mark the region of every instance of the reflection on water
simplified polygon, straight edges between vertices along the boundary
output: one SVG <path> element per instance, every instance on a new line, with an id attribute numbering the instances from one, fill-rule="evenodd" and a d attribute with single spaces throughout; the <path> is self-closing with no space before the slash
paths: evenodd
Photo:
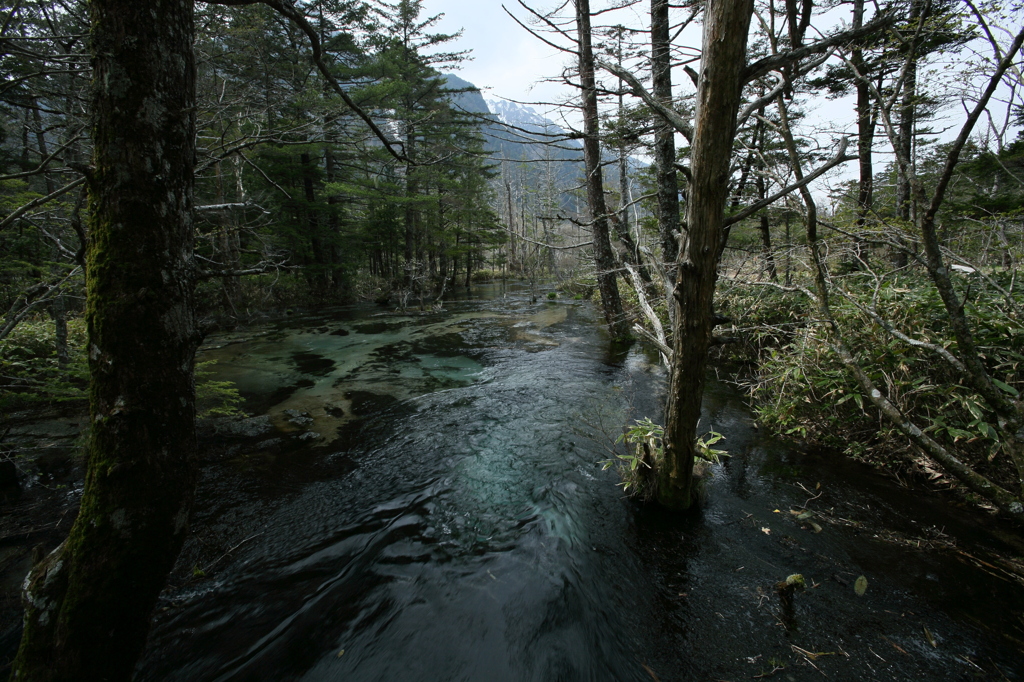
<path id="1" fill-rule="evenodd" d="M 270 415 L 274 432 L 217 444 L 229 462 L 259 462 L 252 466 L 207 465 L 200 488 L 194 532 L 158 613 L 139 680 L 362 680 L 434 682 L 448 680 L 748 680 L 781 666 L 777 679 L 1018 679 L 1024 630 L 1021 586 L 963 561 L 954 551 L 918 551 L 910 541 L 937 531 L 995 545 L 982 526 L 928 496 L 911 496 L 851 465 L 786 449 L 759 435 L 732 391 L 712 383 L 702 424 L 725 434 L 732 457 L 714 469 L 709 507 L 700 515 L 679 518 L 624 501 L 613 474 L 599 467 L 627 415 L 659 417 L 663 374 L 639 348 L 611 356 L 590 305 L 563 301 L 535 304 L 515 292 L 507 298 L 453 302 L 444 313 L 404 314 L 359 308 L 327 313 L 235 339 L 215 339 L 204 355 L 246 394 L 250 409 Z M 805 575 L 808 586 L 784 612 L 773 586 L 792 572 Z M 792 512 L 812 508 L 819 533 Z M 852 588 L 860 574 L 871 586 L 862 598 Z"/>

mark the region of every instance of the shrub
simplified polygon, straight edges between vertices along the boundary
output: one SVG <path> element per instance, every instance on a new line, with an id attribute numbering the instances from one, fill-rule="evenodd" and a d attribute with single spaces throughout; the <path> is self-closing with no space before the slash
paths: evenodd
<path id="1" fill-rule="evenodd" d="M 88 380 L 88 371 L 86 353 L 86 328 L 84 318 L 68 318 L 68 366 L 62 371 L 58 365 L 55 324 L 48 316 L 38 315 L 22 321 L 0 344 L 0 408 L 5 412 L 15 411 L 41 404 L 52 404 L 85 399 Z"/>
<path id="2" fill-rule="evenodd" d="M 940 442 L 954 451 L 985 475 L 1006 482 L 1014 480 L 1008 457 L 999 457 L 1003 447 L 996 426 L 996 418 L 957 372 L 929 352 L 896 339 L 863 311 L 873 306 L 894 326 L 910 337 L 951 348 L 956 346 L 939 296 L 924 273 L 910 272 L 880 282 L 862 275 L 847 276 L 841 283 L 843 294 L 832 296 L 833 312 L 850 346 L 875 383 L 883 388 L 891 401 Z M 829 343 L 828 330 L 812 319 L 810 303 L 803 295 L 780 292 L 762 293 L 763 287 L 731 287 L 724 298 L 747 313 L 740 324 L 753 329 L 748 337 L 759 362 L 756 374 L 743 380 L 761 423 L 782 433 L 842 449 L 850 456 L 882 465 L 903 465 L 908 439 L 877 416 Z M 1000 389 L 1016 397 L 1024 388 L 1024 326 L 1016 313 L 1024 304 L 1024 296 L 1015 293 L 1016 305 L 1008 304 L 1005 295 L 976 275 L 968 275 L 956 281 L 984 361 Z M 917 458 L 927 471 L 938 475 L 926 460 Z M 785 328 L 778 323 L 785 319 L 800 321 Z M 1004 274 L 991 275 L 998 284 Z M 1003 282 L 1004 291 L 1010 290 L 1010 282 Z"/>

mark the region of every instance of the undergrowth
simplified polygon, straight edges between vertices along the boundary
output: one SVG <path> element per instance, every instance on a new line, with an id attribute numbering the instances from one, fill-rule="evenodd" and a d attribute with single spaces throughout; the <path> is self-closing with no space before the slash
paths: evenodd
<path id="1" fill-rule="evenodd" d="M 55 324 L 51 318 L 40 315 L 22 321 L 7 337 L 0 341 L 0 413 L 6 414 L 33 409 L 63 405 L 76 409 L 85 409 L 88 388 L 89 372 L 86 354 L 87 333 L 84 319 L 79 317 L 68 318 L 67 365 L 63 369 L 58 365 Z M 232 382 L 212 380 L 211 362 L 201 362 L 196 364 L 196 405 L 198 418 L 241 415 L 239 406 L 243 400 Z"/>
<path id="2" fill-rule="evenodd" d="M 764 286 L 723 283 L 719 291 L 719 304 L 741 328 L 744 341 L 739 351 L 755 359 L 757 369 L 737 381 L 748 393 L 759 422 L 774 431 L 844 451 L 853 458 L 888 467 L 905 468 L 910 444 L 906 437 L 880 419 L 838 357 L 828 327 L 814 317 L 811 301 L 804 294 Z M 924 273 L 909 273 L 879 281 L 858 274 L 844 278 L 831 301 L 835 318 L 853 352 L 874 381 L 903 413 L 985 475 L 1002 482 L 1012 482 L 1013 470 L 996 430 L 996 417 L 956 371 L 929 352 L 896 339 L 862 310 L 873 309 L 910 338 L 956 349 L 940 297 Z M 976 275 L 958 277 L 956 283 L 983 359 L 998 387 L 1016 398 L 1024 388 L 1024 326 L 1014 306 L 1024 306 L 1024 296 L 1013 294 L 1015 305 L 1009 303 L 1004 294 Z M 937 480 L 945 475 L 923 455 L 914 455 L 915 468 Z M 1006 291 L 1013 291 L 1009 275 L 994 272 L 989 276 Z"/>
<path id="3" fill-rule="evenodd" d="M 40 315 L 22 321 L 7 337 L 0 341 L 0 412 L 7 413 L 43 406 L 85 400 L 88 381 L 88 367 L 85 353 L 86 337 L 85 321 L 81 318 L 68 318 L 68 365 L 62 370 L 58 365 L 55 324 L 49 317 Z"/>

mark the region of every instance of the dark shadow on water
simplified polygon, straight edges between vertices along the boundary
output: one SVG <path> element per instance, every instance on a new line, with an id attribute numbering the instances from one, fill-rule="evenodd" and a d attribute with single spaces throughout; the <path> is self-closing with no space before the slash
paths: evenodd
<path id="1" fill-rule="evenodd" d="M 346 399 L 350 400 L 352 404 L 352 412 L 357 416 L 367 416 L 379 413 L 394 405 L 397 401 L 393 396 L 382 394 L 377 394 L 365 391 L 349 391 L 344 394 Z"/>
<path id="2" fill-rule="evenodd" d="M 632 340 L 616 342 L 609 342 L 603 359 L 604 363 L 611 366 L 618 367 L 624 364 L 636 342 Z"/>
<path id="3" fill-rule="evenodd" d="M 276 388 L 271 393 L 263 394 L 243 395 L 246 399 L 245 407 L 248 412 L 258 414 L 263 414 L 272 407 L 286 400 L 302 388 L 308 388 L 315 385 L 314 381 L 307 379 L 302 379 L 288 385 Z"/>
<path id="4" fill-rule="evenodd" d="M 291 359 L 300 373 L 315 376 L 325 376 L 335 369 L 336 363 L 332 360 L 316 353 L 300 351 L 296 351 L 291 354 Z"/>

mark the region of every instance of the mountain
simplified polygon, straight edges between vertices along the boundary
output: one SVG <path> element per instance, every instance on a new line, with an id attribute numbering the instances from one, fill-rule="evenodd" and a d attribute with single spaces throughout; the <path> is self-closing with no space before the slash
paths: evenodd
<path id="1" fill-rule="evenodd" d="M 458 92 L 453 93 L 452 100 L 458 107 L 472 114 L 488 115 L 492 113 L 478 88 L 471 83 L 451 74 L 442 74 L 446 81 L 445 87 Z"/>
<path id="2" fill-rule="evenodd" d="M 549 128 L 554 125 L 550 120 L 539 115 L 532 107 L 505 100 L 490 100 L 484 99 L 485 103 L 497 119 L 503 122 L 527 128 L 533 128 L 538 132 L 542 132 L 545 128 Z"/>
<path id="3" fill-rule="evenodd" d="M 506 126 L 494 126 L 489 139 L 492 151 L 502 158 L 510 160 L 535 162 L 545 160 L 567 167 L 558 169 L 559 176 L 570 172 L 574 177 L 582 171 L 574 167 L 584 161 L 581 140 L 570 138 L 569 132 L 536 112 L 532 107 L 508 101 L 484 100 L 496 120 Z"/>
<path id="4" fill-rule="evenodd" d="M 571 137 L 571 133 L 539 113 L 532 107 L 505 100 L 485 99 L 474 85 L 454 75 L 446 74 L 448 88 L 459 91 L 452 96 L 453 102 L 462 110 L 492 121 L 482 125 L 481 130 L 485 138 L 485 150 L 491 153 L 495 161 L 515 164 L 516 172 L 526 185 L 538 188 L 551 181 L 557 191 L 566 192 L 581 185 L 584 172 L 582 142 Z M 618 167 L 613 161 L 615 155 L 605 152 L 604 180 L 610 187 L 618 183 Z M 634 170 L 648 165 L 638 159 L 630 157 L 630 165 Z M 563 199 L 567 209 L 575 202 L 566 194 Z"/>

